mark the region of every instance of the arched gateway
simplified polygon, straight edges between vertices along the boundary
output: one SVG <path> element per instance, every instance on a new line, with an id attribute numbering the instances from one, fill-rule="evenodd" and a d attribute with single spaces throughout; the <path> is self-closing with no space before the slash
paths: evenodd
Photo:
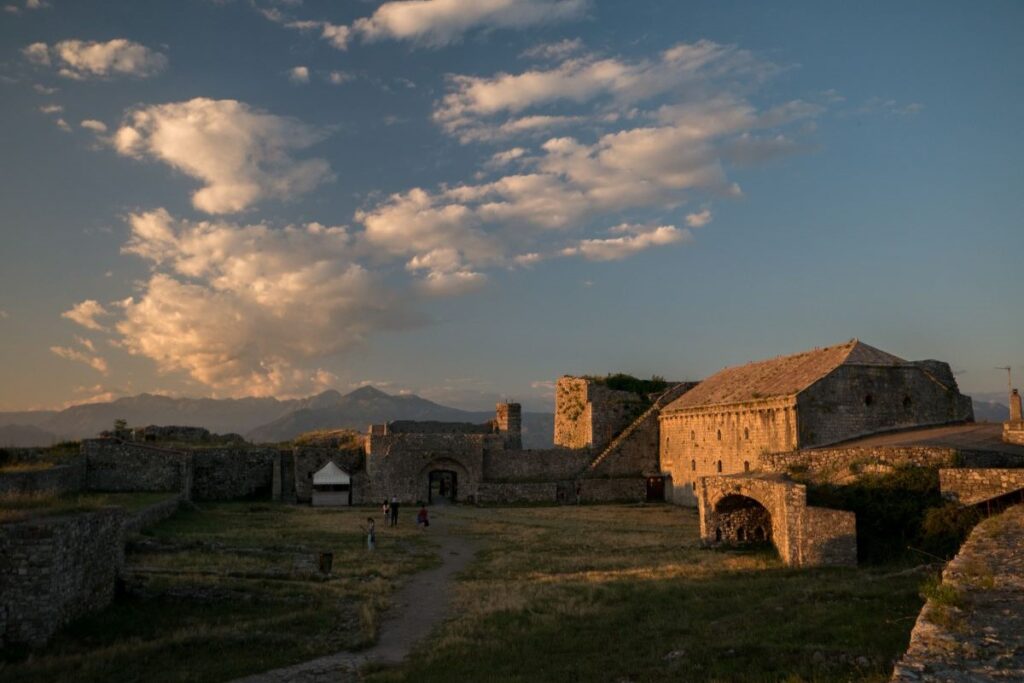
<path id="1" fill-rule="evenodd" d="M 465 499 L 465 495 L 459 488 L 469 482 L 469 475 L 463 464 L 452 458 L 439 458 L 433 460 L 422 469 L 419 476 L 420 485 L 424 491 L 423 499 L 430 503 L 447 502 L 457 502 Z"/>

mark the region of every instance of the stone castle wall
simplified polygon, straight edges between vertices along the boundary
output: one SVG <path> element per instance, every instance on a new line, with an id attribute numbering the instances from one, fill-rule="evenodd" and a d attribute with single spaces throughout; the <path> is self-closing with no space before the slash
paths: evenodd
<path id="1" fill-rule="evenodd" d="M 59 495 L 80 491 L 84 487 L 86 474 L 85 459 L 81 457 L 69 458 L 67 462 L 42 470 L 0 472 L 0 494 L 10 492 L 51 491 Z"/>
<path id="2" fill-rule="evenodd" d="M 119 441 L 115 439 L 89 439 L 82 441 L 81 450 L 87 461 L 86 488 L 91 491 L 112 492 L 157 491 L 185 491 L 189 482 L 190 459 L 187 453 L 136 443 Z"/>
<path id="3" fill-rule="evenodd" d="M 1024 445 L 1024 422 L 1005 422 L 1003 425 L 1003 431 L 1002 435 L 1003 441 L 1009 444 Z"/>
<path id="4" fill-rule="evenodd" d="M 273 467 L 278 451 L 272 448 L 247 447 L 243 448 L 210 448 L 198 449 L 191 452 L 192 480 L 191 495 L 194 500 L 227 500 L 241 498 L 270 498 L 273 476 Z"/>
<path id="5" fill-rule="evenodd" d="M 673 482 L 673 503 L 695 505 L 697 483 L 700 477 L 744 472 L 755 469 L 761 453 L 790 450 L 796 447 L 797 418 L 793 399 L 775 399 L 728 406 L 715 406 L 662 414 L 660 418 L 660 450 L 661 470 L 671 475 Z"/>
<path id="6" fill-rule="evenodd" d="M 972 505 L 1024 489 L 1024 469 L 988 468 L 958 468 L 954 469 L 939 469 L 940 486 L 943 496 L 948 497 L 964 505 Z"/>
<path id="7" fill-rule="evenodd" d="M 476 499 L 479 485 L 483 479 L 483 460 L 485 450 L 503 450 L 504 438 L 497 434 L 480 434 L 409 433 L 405 434 L 370 434 L 365 468 L 366 480 L 364 494 L 368 501 L 382 500 L 397 496 L 400 501 L 407 504 L 428 499 L 428 484 L 429 472 L 437 470 L 451 470 L 457 474 L 457 500 Z"/>
<path id="8" fill-rule="evenodd" d="M 513 481 L 526 482 L 567 480 L 575 478 L 589 463 L 593 457 L 591 451 L 558 448 L 535 450 L 488 450 L 483 456 L 483 477 L 488 482 L 508 482 Z"/>
<path id="9" fill-rule="evenodd" d="M 118 506 L 54 517 L 40 517 L 0 525 L 0 648 L 9 643 L 41 647 L 60 628 L 75 618 L 107 606 L 113 600 L 117 575 L 123 564 L 125 537 L 170 517 L 178 508 L 181 498 L 172 497 L 130 514 Z"/>
<path id="10" fill-rule="evenodd" d="M 353 503 L 365 502 L 360 480 L 365 479 L 357 474 L 363 470 L 364 454 L 361 450 L 344 450 L 325 448 L 302 447 L 293 449 L 293 476 L 295 497 L 298 502 L 307 503 L 311 501 L 313 492 L 312 479 L 313 474 L 330 462 L 334 462 L 339 468 L 353 476 Z M 365 498 L 366 503 L 376 499 Z"/>
<path id="11" fill-rule="evenodd" d="M 836 443 L 871 434 L 899 429 L 945 424 L 973 420 L 973 410 L 969 399 L 936 379 L 921 366 L 876 367 L 851 365 L 841 366 L 800 393 L 797 398 L 799 421 L 799 446 L 803 448 Z"/>
<path id="12" fill-rule="evenodd" d="M 541 482 L 482 482 L 478 489 L 478 501 L 487 504 L 501 504 L 526 502 L 535 503 L 553 503 L 557 501 L 559 485 L 551 480 Z"/>
<path id="13" fill-rule="evenodd" d="M 554 440 L 555 446 L 574 449 L 589 448 L 600 450 L 633 421 L 645 408 L 645 400 L 633 392 L 609 389 L 590 379 L 564 376 L 556 382 L 556 402 Z"/>

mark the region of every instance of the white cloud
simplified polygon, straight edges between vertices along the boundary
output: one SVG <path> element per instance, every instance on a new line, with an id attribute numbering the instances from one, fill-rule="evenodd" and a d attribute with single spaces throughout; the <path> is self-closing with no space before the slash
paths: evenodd
<path id="1" fill-rule="evenodd" d="M 584 239 L 577 244 L 563 250 L 562 254 L 568 256 L 579 255 L 589 260 L 598 261 L 619 260 L 656 246 L 664 246 L 691 239 L 692 235 L 685 229 L 681 230 L 673 226 L 661 226 L 654 228 L 647 228 L 631 225 L 621 225 L 611 229 L 612 233 L 625 233 L 621 236 L 601 239 Z"/>
<path id="2" fill-rule="evenodd" d="M 62 313 L 62 317 L 66 318 L 90 330 L 103 331 L 104 327 L 97 319 L 111 315 L 97 300 L 88 299 L 74 305 L 71 309 Z"/>
<path id="3" fill-rule="evenodd" d="M 712 211 L 709 209 L 704 209 L 701 211 L 687 214 L 685 219 L 687 224 L 687 226 L 696 228 L 705 226 L 711 222 L 713 217 Z"/>
<path id="4" fill-rule="evenodd" d="M 105 133 L 107 130 L 107 126 L 101 121 L 91 119 L 87 119 L 80 122 L 81 127 L 92 131 L 96 133 Z"/>
<path id="5" fill-rule="evenodd" d="M 44 95 L 51 95 L 59 91 L 58 89 L 53 87 L 48 87 L 41 84 L 33 84 L 33 90 L 39 94 Z"/>
<path id="6" fill-rule="evenodd" d="M 125 39 L 116 39 L 105 42 L 70 40 L 59 42 L 51 47 L 44 43 L 34 43 L 22 50 L 25 57 L 34 63 L 47 66 L 54 65 L 58 67 L 58 72 L 61 76 L 77 80 L 118 76 L 128 76 L 144 78 L 158 74 L 166 68 L 168 60 L 165 56 L 142 45 Z"/>
<path id="7" fill-rule="evenodd" d="M 275 395 L 309 391 L 323 375 L 315 365 L 321 360 L 359 346 L 376 330 L 398 327 L 410 322 L 402 300 L 379 277 L 356 262 L 357 247 L 346 229 L 313 224 L 276 229 L 261 224 L 243 225 L 221 222 L 192 222 L 173 218 L 163 209 L 130 215 L 131 237 L 123 250 L 150 261 L 155 271 L 137 295 L 121 303 L 121 318 L 116 325 L 121 344 L 128 352 L 154 360 L 163 372 L 183 371 L 222 395 Z"/>
<path id="8" fill-rule="evenodd" d="M 486 281 L 486 276 L 482 273 L 471 270 L 463 263 L 461 255 L 455 248 L 438 248 L 427 253 L 415 256 L 406 265 L 407 270 L 414 272 L 419 271 L 426 271 L 425 277 L 419 284 L 422 289 L 431 295 L 447 296 L 465 293 L 480 288 Z"/>
<path id="9" fill-rule="evenodd" d="M 42 0 L 25 0 L 25 5 L 26 9 L 33 10 L 45 8 L 50 7 L 49 3 Z"/>
<path id="10" fill-rule="evenodd" d="M 50 114 L 59 113 L 63 112 L 64 107 L 62 105 L 53 104 L 49 105 L 44 105 L 39 107 L 39 111 L 45 114 Z"/>
<path id="11" fill-rule="evenodd" d="M 289 78 L 293 83 L 304 84 L 309 83 L 310 77 L 310 73 L 308 67 L 304 66 L 296 66 L 289 70 Z"/>
<path id="12" fill-rule="evenodd" d="M 94 347 L 90 341 L 87 346 L 84 346 L 84 350 L 70 347 L 60 346 L 50 346 L 51 353 L 67 360 L 84 363 L 104 375 L 108 374 L 109 370 L 106 360 L 102 357 L 95 354 Z"/>
<path id="13" fill-rule="evenodd" d="M 565 39 L 551 43 L 544 43 L 536 45 L 524 51 L 520 56 L 529 59 L 556 60 L 561 60 L 584 49 L 582 39 L 576 39 Z"/>
<path id="14" fill-rule="evenodd" d="M 198 210 L 213 214 L 237 212 L 267 198 L 292 199 L 333 178 L 328 162 L 319 158 L 300 160 L 292 159 L 291 152 L 307 148 L 325 138 L 325 132 L 291 118 L 272 115 L 237 101 L 197 98 L 184 102 L 139 107 L 127 115 L 123 126 L 115 132 L 113 143 L 118 152 L 126 156 L 157 159 L 192 177 L 203 181 L 204 187 L 193 194 L 192 203 Z"/>
<path id="15" fill-rule="evenodd" d="M 475 30 L 516 29 L 580 18 L 589 6 L 589 0 L 393 0 L 382 4 L 368 17 L 358 19 L 351 26 L 339 25 L 326 21 L 306 20 L 290 21 L 278 10 L 261 10 L 265 18 L 290 28 L 305 31 L 319 30 L 321 38 L 340 50 L 346 50 L 354 36 L 358 36 L 366 43 L 385 39 L 406 40 L 422 45 L 436 47 L 458 42 L 467 33 Z"/>
<path id="16" fill-rule="evenodd" d="M 56 118 L 55 123 L 62 131 L 67 132 L 71 132 L 71 128 L 70 124 L 68 124 L 66 120 L 62 118 Z"/>

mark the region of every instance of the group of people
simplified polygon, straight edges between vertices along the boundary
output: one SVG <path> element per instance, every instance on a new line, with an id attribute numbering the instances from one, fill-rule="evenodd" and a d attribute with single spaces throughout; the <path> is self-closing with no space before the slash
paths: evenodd
<path id="1" fill-rule="evenodd" d="M 398 523 L 400 504 L 396 497 L 392 497 L 390 502 L 385 500 L 382 505 L 382 510 L 383 516 L 389 527 L 396 527 Z M 375 521 L 373 517 L 367 517 L 367 526 L 362 529 L 367 537 L 367 543 L 369 551 L 375 549 L 376 545 L 376 538 Z M 417 525 L 422 529 L 429 527 L 429 514 L 425 505 L 421 505 L 420 509 L 417 514 L 416 521 Z"/>

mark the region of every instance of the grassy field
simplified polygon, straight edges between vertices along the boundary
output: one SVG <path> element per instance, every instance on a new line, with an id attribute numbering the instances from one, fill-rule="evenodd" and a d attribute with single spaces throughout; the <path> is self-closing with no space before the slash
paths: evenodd
<path id="1" fill-rule="evenodd" d="M 668 506 L 588 506 L 555 508 L 460 509 L 455 513 L 483 550 L 460 582 L 455 597 L 457 615 L 433 641 L 421 646 L 400 670 L 375 672 L 370 681 L 511 681 L 887 681 L 893 659 L 903 652 L 922 601 L 917 592 L 922 577 L 899 573 L 903 567 L 883 566 L 864 569 L 792 570 L 784 568 L 770 549 L 758 551 L 711 551 L 697 548 L 697 513 Z"/>
<path id="2" fill-rule="evenodd" d="M 28 660 L 0 660 L 0 679 L 6 683 L 56 681 L 96 682 L 127 681 L 166 682 L 189 681 L 223 681 L 346 649 L 366 647 L 375 637 L 378 615 L 403 576 L 435 565 L 438 561 L 427 539 L 411 525 L 395 530 L 379 529 L 377 551 L 368 553 L 360 526 L 370 513 L 366 510 L 322 511 L 305 507 L 244 503 L 221 503 L 180 512 L 131 544 L 126 567 L 127 589 L 108 609 L 73 623 Z M 332 578 L 324 580 L 317 570 L 318 554 L 333 552 Z"/>
<path id="3" fill-rule="evenodd" d="M 168 493 L 75 493 L 60 495 L 52 491 L 10 492 L 0 493 L 0 523 L 20 521 L 32 517 L 58 515 L 96 509 L 109 506 L 120 506 L 130 510 L 136 510 L 168 498 Z"/>
<path id="4" fill-rule="evenodd" d="M 884 681 L 905 645 L 922 601 L 918 594 L 923 577 L 894 564 L 857 569 L 793 570 L 782 567 L 772 550 L 714 551 L 698 548 L 696 512 L 669 506 L 445 508 L 449 527 L 473 540 L 480 551 L 453 591 L 454 616 L 398 669 L 368 671 L 372 683 L 479 681 Z M 368 510 L 325 511 L 278 505 L 232 503 L 180 513 L 134 544 L 129 558 L 128 591 L 104 612 L 74 623 L 31 660 L 0 668 L 3 681 L 221 681 L 345 649 L 365 648 L 374 638 L 379 613 L 404 576 L 437 563 L 427 535 L 408 525 L 395 532 L 381 528 L 379 551 L 367 553 L 359 527 Z M 324 581 L 310 567 L 320 550 L 334 551 L 333 579 Z"/>

